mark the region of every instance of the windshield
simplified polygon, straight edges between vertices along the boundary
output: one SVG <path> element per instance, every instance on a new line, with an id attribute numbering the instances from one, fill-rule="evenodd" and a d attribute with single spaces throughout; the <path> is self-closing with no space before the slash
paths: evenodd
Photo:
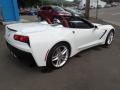
<path id="1" fill-rule="evenodd" d="M 57 6 L 53 6 L 53 9 L 58 12 L 66 11 L 62 8 Z"/>
<path id="2" fill-rule="evenodd" d="M 77 13 L 77 11 L 73 9 L 69 8 L 65 8 L 66 10 L 70 12 Z"/>

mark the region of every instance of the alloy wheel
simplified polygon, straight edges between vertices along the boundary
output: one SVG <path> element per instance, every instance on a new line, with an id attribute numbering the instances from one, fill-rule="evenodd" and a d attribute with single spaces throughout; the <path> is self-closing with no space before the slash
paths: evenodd
<path id="1" fill-rule="evenodd" d="M 69 56 L 69 51 L 67 47 L 65 46 L 59 46 L 58 49 L 57 47 L 53 53 L 52 58 L 52 62 L 53 66 L 58 68 L 63 66 L 67 61 Z"/>

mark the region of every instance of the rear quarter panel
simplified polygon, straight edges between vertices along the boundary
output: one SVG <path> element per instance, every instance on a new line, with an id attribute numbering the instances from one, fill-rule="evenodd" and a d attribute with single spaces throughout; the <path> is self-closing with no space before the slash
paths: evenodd
<path id="1" fill-rule="evenodd" d="M 52 30 L 45 32 L 35 33 L 29 34 L 30 40 L 30 45 L 32 50 L 32 54 L 38 66 L 46 66 L 46 59 L 45 59 L 47 54 L 51 49 L 53 46 L 59 42 L 64 41 L 68 42 L 71 46 L 72 50 L 71 52 L 73 52 L 75 48 L 74 43 L 74 36 L 71 30 L 67 29 L 67 28 L 63 30 L 63 28 L 60 28 L 62 29 L 51 31 Z"/>

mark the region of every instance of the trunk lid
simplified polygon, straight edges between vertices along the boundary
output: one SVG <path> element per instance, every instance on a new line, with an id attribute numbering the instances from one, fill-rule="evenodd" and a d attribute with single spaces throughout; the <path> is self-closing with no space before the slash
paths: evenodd
<path id="1" fill-rule="evenodd" d="M 48 28 L 53 28 L 51 26 L 47 24 L 47 25 L 39 23 L 40 22 L 36 22 L 34 23 L 20 23 L 8 25 L 7 25 L 6 29 L 7 28 L 11 31 L 13 31 L 25 33 L 29 33 L 40 32 L 48 30 Z"/>

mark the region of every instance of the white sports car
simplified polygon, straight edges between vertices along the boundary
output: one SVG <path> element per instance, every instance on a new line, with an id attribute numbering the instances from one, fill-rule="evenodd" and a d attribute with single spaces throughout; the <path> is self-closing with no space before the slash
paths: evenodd
<path id="1" fill-rule="evenodd" d="M 70 17 L 62 21 L 64 22 L 57 24 L 46 24 L 38 22 L 30 23 L 20 23 L 8 25 L 6 27 L 5 40 L 6 38 L 7 45 L 10 50 L 10 52 L 15 56 L 19 56 L 22 52 L 22 56 L 24 54 L 28 54 L 32 56 L 34 59 L 38 67 L 39 66 L 40 67 L 45 66 L 55 68 L 59 68 L 65 65 L 69 58 L 81 51 L 97 45 L 102 45 L 109 46 L 111 43 L 113 39 L 115 30 L 113 26 L 109 25 L 103 25 L 94 23 L 90 23 L 89 21 L 82 19 L 78 17 Z"/>

